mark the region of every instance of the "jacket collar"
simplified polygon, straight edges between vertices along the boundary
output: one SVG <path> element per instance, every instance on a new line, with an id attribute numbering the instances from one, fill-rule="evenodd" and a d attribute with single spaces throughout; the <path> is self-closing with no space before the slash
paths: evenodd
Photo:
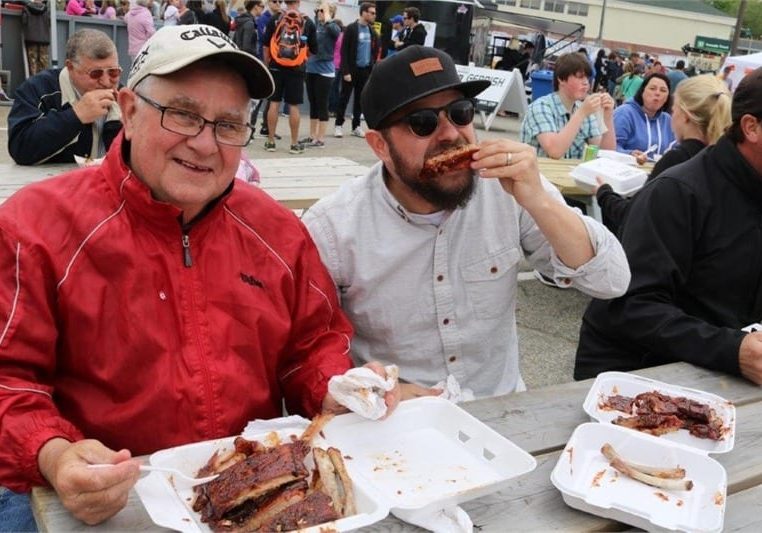
<path id="1" fill-rule="evenodd" d="M 747 195 L 755 200 L 758 205 L 762 206 L 762 175 L 753 168 L 746 160 L 740 152 L 734 142 L 724 135 L 714 146 L 709 149 L 721 171 L 721 175 L 734 184 Z"/>

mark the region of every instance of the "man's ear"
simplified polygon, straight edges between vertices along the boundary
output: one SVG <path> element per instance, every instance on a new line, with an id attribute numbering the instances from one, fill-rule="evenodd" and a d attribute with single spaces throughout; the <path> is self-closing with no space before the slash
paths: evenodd
<path id="1" fill-rule="evenodd" d="M 762 143 L 762 135 L 759 130 L 762 129 L 762 121 L 749 114 L 747 114 L 742 116 L 740 124 L 744 137 L 747 141 L 753 144 Z"/>
<path id="2" fill-rule="evenodd" d="M 370 130 L 366 131 L 365 140 L 368 145 L 379 159 L 387 165 L 390 158 L 389 157 L 389 146 L 386 140 L 379 130 Z"/>
<path id="3" fill-rule="evenodd" d="M 121 112 L 125 139 L 130 140 L 135 127 L 135 117 L 137 110 L 137 98 L 134 92 L 127 88 L 123 88 L 118 91 L 117 99 Z"/>

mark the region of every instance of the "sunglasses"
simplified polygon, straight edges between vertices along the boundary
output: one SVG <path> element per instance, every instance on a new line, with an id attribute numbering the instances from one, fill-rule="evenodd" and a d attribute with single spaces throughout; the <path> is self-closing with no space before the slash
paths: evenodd
<path id="1" fill-rule="evenodd" d="M 457 127 L 463 127 L 472 124 L 475 112 L 475 105 L 473 99 L 463 98 L 452 102 L 444 106 L 437 108 L 426 108 L 417 110 L 401 118 L 398 122 L 406 122 L 412 133 L 419 137 L 427 137 L 435 132 L 439 124 L 439 116 L 440 112 L 444 111 L 449 121 Z"/>
<path id="2" fill-rule="evenodd" d="M 122 67 L 113 67 L 111 68 L 99 68 L 88 70 L 87 75 L 93 80 L 97 80 L 101 79 L 104 73 L 107 73 L 108 77 L 112 79 L 116 79 L 120 77 L 122 72 Z"/>

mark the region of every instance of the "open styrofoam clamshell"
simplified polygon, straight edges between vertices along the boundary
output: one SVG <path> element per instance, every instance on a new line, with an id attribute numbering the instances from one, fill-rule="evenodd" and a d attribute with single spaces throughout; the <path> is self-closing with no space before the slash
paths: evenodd
<path id="1" fill-rule="evenodd" d="M 331 523 L 330 527 L 340 531 L 349 531 L 380 521 L 392 510 L 410 511 L 431 511 L 455 505 L 495 492 L 507 486 L 512 478 L 532 471 L 536 465 L 535 458 L 451 402 L 435 397 L 426 397 L 402 402 L 386 420 L 370 421 L 352 413 L 334 417 L 313 442 L 314 446 L 338 448 L 344 457 L 347 469 L 353 481 L 358 513 Z M 193 494 L 192 489 L 175 488 L 168 474 L 154 472 L 137 483 L 136 490 L 152 520 L 158 525 L 186 532 L 209 531 L 208 526 L 200 521 L 200 515 L 192 510 Z M 234 437 L 170 448 L 154 453 L 150 458 L 150 464 L 176 468 L 186 474 L 194 477 L 215 451 L 232 449 Z M 284 441 L 302 431 L 285 431 L 278 432 Z M 329 525 L 322 524 L 299 531 L 317 532 Z"/>
<path id="2" fill-rule="evenodd" d="M 708 453 L 726 453 L 734 447 L 736 413 L 735 406 L 729 401 L 717 395 L 698 390 L 662 382 L 644 377 L 622 372 L 604 372 L 599 374 L 590 389 L 583 405 L 584 411 L 594 420 L 607 424 L 626 413 L 600 408 L 601 402 L 610 395 L 620 395 L 632 397 L 644 392 L 657 391 L 675 397 L 684 397 L 707 404 L 715 410 L 716 414 L 722 418 L 724 424 L 729 430 L 722 440 L 705 439 L 694 436 L 684 429 L 662 435 L 658 438 L 690 446 Z"/>
<path id="3" fill-rule="evenodd" d="M 724 517 L 727 480 L 725 470 L 717 461 L 707 456 L 705 452 L 680 444 L 618 426 L 596 423 L 587 423 L 579 425 L 570 438 L 551 475 L 551 482 L 561 493 L 566 504 L 577 509 L 647 530 L 674 530 L 704 532 L 722 531 Z M 660 489 L 634 480 L 616 471 L 600 451 L 604 443 L 610 443 L 621 457 L 630 462 L 666 468 L 683 467 L 686 472 L 685 478 L 694 482 L 690 491 Z"/>

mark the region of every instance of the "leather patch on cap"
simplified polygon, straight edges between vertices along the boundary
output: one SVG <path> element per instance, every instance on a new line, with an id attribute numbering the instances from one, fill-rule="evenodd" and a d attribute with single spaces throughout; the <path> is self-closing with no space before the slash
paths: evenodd
<path id="1" fill-rule="evenodd" d="M 444 69 L 439 58 L 437 57 L 422 59 L 411 63 L 410 67 L 415 77 L 418 77 L 432 72 L 443 71 Z"/>

